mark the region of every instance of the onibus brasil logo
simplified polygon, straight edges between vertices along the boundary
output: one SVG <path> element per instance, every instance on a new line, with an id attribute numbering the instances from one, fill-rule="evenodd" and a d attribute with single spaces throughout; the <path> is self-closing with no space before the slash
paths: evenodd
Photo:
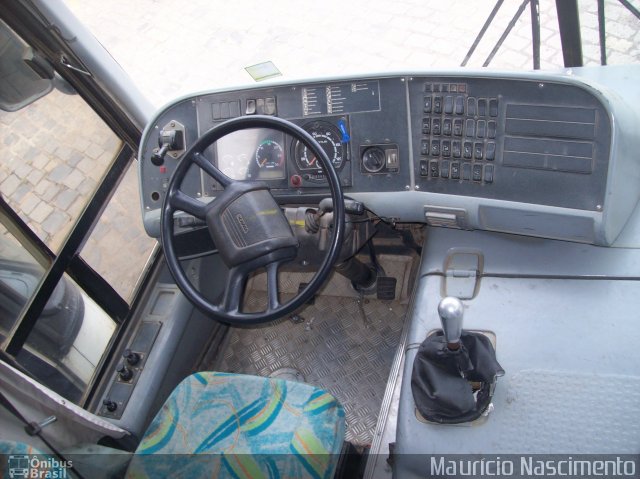
<path id="1" fill-rule="evenodd" d="M 8 455 L 8 468 L 9 478 L 14 479 L 22 478 L 37 479 L 65 479 L 71 477 L 66 470 L 72 466 L 72 461 L 67 461 L 57 460 L 54 458 L 35 455 Z"/>

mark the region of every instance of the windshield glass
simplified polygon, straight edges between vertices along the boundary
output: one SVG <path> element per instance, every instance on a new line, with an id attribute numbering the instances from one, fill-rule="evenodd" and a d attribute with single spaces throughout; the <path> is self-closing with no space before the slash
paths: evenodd
<path id="1" fill-rule="evenodd" d="M 96 1 L 66 0 L 72 10 L 123 67 L 156 107 L 183 94 L 207 89 L 251 83 L 253 79 L 245 68 L 271 61 L 284 78 L 308 78 L 360 73 L 454 68 L 461 66 L 484 24 L 498 6 L 496 14 L 465 66 L 479 69 L 489 60 L 488 68 L 519 71 L 533 69 L 532 26 L 531 6 L 539 3 L 519 0 L 434 1 L 416 0 L 390 1 L 375 0 L 307 2 L 287 0 L 268 2 L 256 0 L 239 0 L 231 2 L 215 2 L 196 0 L 181 3 L 151 0 L 100 2 Z M 635 63 L 640 61 L 640 21 L 618 1 L 610 0 L 605 2 L 607 64 Z M 562 68 L 563 59 L 555 1 L 539 2 L 540 16 L 540 67 L 544 70 Z M 578 1 L 585 65 L 600 65 L 600 56 L 597 1 Z M 500 45 L 500 38 L 512 26 Z"/>

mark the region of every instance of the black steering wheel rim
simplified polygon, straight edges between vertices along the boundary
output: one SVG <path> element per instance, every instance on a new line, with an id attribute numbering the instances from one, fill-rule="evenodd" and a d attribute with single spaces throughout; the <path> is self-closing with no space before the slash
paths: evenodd
<path id="1" fill-rule="evenodd" d="M 312 136 L 300 127 L 286 120 L 276 117 L 256 115 L 235 118 L 215 126 L 200 136 L 185 153 L 171 177 L 162 206 L 161 223 L 161 242 L 167 265 L 178 287 L 192 303 L 211 318 L 226 323 L 240 325 L 257 324 L 272 321 L 294 311 L 306 303 L 323 285 L 331 273 L 332 268 L 339 256 L 344 235 L 345 221 L 344 200 L 339 178 L 327 154 Z M 185 195 L 180 189 L 182 183 L 191 165 L 196 164 L 225 188 L 234 182 L 201 155 L 208 147 L 221 138 L 233 132 L 251 128 L 267 128 L 277 130 L 305 143 L 319 159 L 328 182 L 333 203 L 333 225 L 330 242 L 320 266 L 314 276 L 303 290 L 287 302 L 276 307 L 268 306 L 266 311 L 254 313 L 241 312 L 239 307 L 237 311 L 229 311 L 205 298 L 191 283 L 180 265 L 172 239 L 174 235 L 174 213 L 179 210 L 194 214 L 207 209 L 208 205 Z M 230 277 L 225 288 L 244 287 L 244 283 L 240 285 L 231 285 Z M 275 283 L 277 289 L 277 262 L 274 267 Z M 271 272 L 267 267 L 267 274 L 271 276 Z"/>

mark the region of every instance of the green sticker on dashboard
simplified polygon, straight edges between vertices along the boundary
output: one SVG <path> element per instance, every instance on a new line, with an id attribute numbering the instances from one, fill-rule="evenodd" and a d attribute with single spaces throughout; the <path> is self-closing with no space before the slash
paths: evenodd
<path id="1" fill-rule="evenodd" d="M 250 66 L 244 68 L 251 76 L 255 81 L 262 81 L 274 77 L 281 76 L 282 74 L 272 61 L 267 61 Z"/>

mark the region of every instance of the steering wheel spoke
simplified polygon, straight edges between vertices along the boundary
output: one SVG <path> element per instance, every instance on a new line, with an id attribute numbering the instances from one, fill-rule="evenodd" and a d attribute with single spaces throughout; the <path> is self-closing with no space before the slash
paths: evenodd
<path id="1" fill-rule="evenodd" d="M 228 314 L 234 314 L 239 312 L 247 276 L 246 273 L 239 268 L 232 268 L 229 273 L 221 305 L 221 309 Z"/>
<path id="2" fill-rule="evenodd" d="M 170 197 L 169 200 L 172 207 L 190 214 L 204 221 L 206 215 L 207 205 L 186 194 L 180 190 L 176 190 Z"/>
<path id="3" fill-rule="evenodd" d="M 225 188 L 230 185 L 232 180 L 223 173 L 203 156 L 200 152 L 195 152 L 193 155 L 193 162 L 197 165 L 211 177 L 221 184 L 223 188 Z"/>
<path id="4" fill-rule="evenodd" d="M 272 311 L 277 309 L 280 305 L 278 294 L 278 269 L 281 263 L 277 262 L 269 264 L 266 268 L 267 278 L 267 282 L 268 302 L 267 311 Z"/>

